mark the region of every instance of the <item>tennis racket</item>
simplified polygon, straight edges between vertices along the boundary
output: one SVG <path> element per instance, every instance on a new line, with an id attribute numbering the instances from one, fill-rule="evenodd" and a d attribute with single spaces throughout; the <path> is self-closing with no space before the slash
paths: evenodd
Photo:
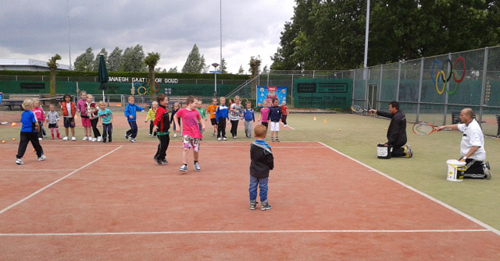
<path id="1" fill-rule="evenodd" d="M 426 136 L 432 134 L 432 133 L 437 131 L 437 127 L 427 122 L 416 122 L 413 127 L 413 131 L 416 135 L 421 136 Z"/>
<path id="2" fill-rule="evenodd" d="M 351 105 L 351 109 L 353 113 L 358 113 L 356 114 L 367 112 L 368 110 L 364 109 L 360 106 L 358 105 L 353 105 L 352 107 Z"/>

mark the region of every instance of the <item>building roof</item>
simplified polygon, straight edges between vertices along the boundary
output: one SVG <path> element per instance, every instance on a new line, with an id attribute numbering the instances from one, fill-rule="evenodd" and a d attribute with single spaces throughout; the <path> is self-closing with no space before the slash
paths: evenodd
<path id="1" fill-rule="evenodd" d="M 0 70 L 28 70 L 41 71 L 50 70 L 50 69 L 47 64 L 48 61 L 43 61 L 31 59 L 0 59 Z M 70 66 L 62 64 L 58 64 L 58 70 L 70 70 Z"/>

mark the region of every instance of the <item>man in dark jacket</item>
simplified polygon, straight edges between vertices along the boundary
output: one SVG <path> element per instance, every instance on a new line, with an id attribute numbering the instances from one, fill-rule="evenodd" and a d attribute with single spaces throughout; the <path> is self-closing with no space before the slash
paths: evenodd
<path id="1" fill-rule="evenodd" d="M 407 141 L 406 126 L 406 121 L 405 114 L 399 110 L 399 103 L 396 101 L 392 101 L 389 105 L 389 112 L 383 111 L 379 111 L 372 109 L 368 112 L 375 113 L 380 116 L 384 117 L 391 118 L 391 121 L 387 133 L 387 137 L 388 141 L 384 145 L 392 147 L 391 157 L 402 157 L 404 156 L 408 158 L 412 158 L 412 151 L 410 145 L 405 145 Z"/>

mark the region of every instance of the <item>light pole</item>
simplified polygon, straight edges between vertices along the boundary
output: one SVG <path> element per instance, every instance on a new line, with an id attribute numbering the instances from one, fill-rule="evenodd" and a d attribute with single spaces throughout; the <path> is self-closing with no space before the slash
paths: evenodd
<path id="1" fill-rule="evenodd" d="M 212 65 L 214 68 L 214 80 L 215 78 L 214 87 L 214 97 L 218 96 L 217 95 L 217 76 L 216 78 L 217 72 L 217 67 L 220 65 L 217 63 L 213 63 Z"/>

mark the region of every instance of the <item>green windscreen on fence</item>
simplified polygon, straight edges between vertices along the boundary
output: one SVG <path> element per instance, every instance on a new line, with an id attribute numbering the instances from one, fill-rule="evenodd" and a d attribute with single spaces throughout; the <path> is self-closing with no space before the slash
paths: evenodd
<path id="1" fill-rule="evenodd" d="M 351 106 L 352 92 L 352 79 L 295 79 L 294 84 L 293 98 L 294 96 L 293 104 L 295 108 L 348 108 Z"/>

